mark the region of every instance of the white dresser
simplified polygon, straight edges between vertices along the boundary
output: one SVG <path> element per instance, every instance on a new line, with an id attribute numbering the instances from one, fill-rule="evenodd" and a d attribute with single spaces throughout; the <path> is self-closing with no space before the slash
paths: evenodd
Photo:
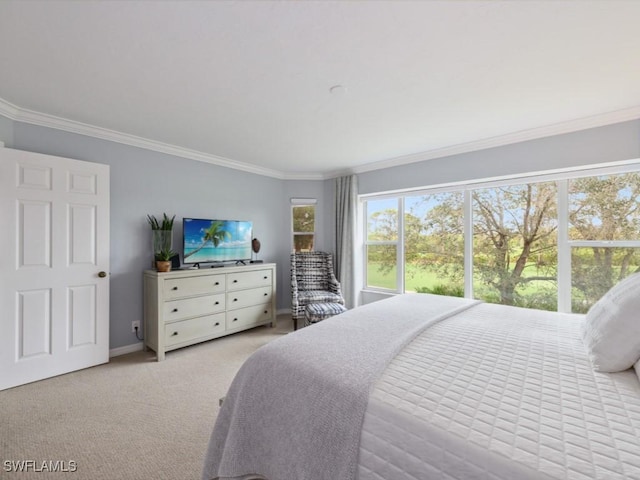
<path id="1" fill-rule="evenodd" d="M 269 323 L 275 326 L 276 316 L 276 264 L 254 264 L 253 265 L 191 270 L 178 270 L 165 273 L 149 270 L 144 272 L 144 335 L 145 349 L 149 347 L 156 352 L 158 361 L 164 360 L 165 352 Z"/>

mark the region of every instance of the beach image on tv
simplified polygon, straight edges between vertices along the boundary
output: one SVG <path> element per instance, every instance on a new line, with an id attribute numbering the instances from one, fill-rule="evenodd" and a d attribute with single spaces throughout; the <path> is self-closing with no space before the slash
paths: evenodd
<path id="1" fill-rule="evenodd" d="M 184 219 L 183 224 L 184 252 L 183 250 L 184 263 L 202 263 L 225 262 L 251 259 L 252 222 L 246 221 L 213 220 L 197 219 Z"/>

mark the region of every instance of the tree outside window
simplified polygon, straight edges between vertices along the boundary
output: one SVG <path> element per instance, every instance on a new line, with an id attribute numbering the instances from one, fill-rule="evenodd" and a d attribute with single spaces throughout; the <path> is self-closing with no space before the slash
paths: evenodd
<path id="1" fill-rule="evenodd" d="M 306 252 L 313 251 L 315 238 L 315 205 L 292 205 L 292 212 L 293 238 L 293 248 L 294 252 Z"/>
<path id="2" fill-rule="evenodd" d="M 410 292 L 442 294 L 464 297 L 464 206 L 463 191 L 405 197 L 404 219 L 405 291 Z"/>
<path id="3" fill-rule="evenodd" d="M 368 287 L 396 290 L 397 279 L 398 231 L 398 198 L 373 200 L 367 202 L 366 215 L 367 220 L 366 253 L 367 274 L 366 283 Z"/>
<path id="4" fill-rule="evenodd" d="M 557 190 L 555 182 L 547 182 L 473 190 L 472 194 L 473 204 L 473 288 L 475 297 L 489 302 L 557 311 L 557 211 L 556 206 Z"/>
<path id="5" fill-rule="evenodd" d="M 572 280 L 571 303 L 573 312 L 583 313 L 615 284 L 627 276 L 640 270 L 640 248 L 628 245 L 629 241 L 640 241 L 640 174 L 634 172 L 625 174 L 590 177 L 576 179 L 569 181 L 569 242 L 571 246 L 571 276 Z"/>
<path id="6" fill-rule="evenodd" d="M 416 194 L 389 198 L 370 199 L 365 202 L 367 225 L 365 248 L 367 287 L 402 292 L 436 293 L 459 296 L 467 295 L 493 303 L 557 311 L 562 298 L 562 311 L 585 312 L 615 284 L 630 274 L 640 271 L 640 171 L 577 178 L 504 185 L 445 192 Z M 466 282 L 469 291 L 465 291 L 465 274 L 472 276 Z"/>

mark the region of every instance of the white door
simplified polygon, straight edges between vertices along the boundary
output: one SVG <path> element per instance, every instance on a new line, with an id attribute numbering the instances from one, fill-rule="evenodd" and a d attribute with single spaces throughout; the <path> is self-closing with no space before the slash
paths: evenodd
<path id="1" fill-rule="evenodd" d="M 0 390 L 107 362 L 109 354 L 109 166 L 4 148 L 0 148 Z"/>

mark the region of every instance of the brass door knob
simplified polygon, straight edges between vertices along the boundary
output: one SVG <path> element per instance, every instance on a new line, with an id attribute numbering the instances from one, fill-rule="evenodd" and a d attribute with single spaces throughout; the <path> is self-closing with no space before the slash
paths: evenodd
<path id="1" fill-rule="evenodd" d="M 103 271 L 100 271 L 98 274 L 99 277 L 102 278 L 106 277 L 107 275 L 107 273 Z"/>

